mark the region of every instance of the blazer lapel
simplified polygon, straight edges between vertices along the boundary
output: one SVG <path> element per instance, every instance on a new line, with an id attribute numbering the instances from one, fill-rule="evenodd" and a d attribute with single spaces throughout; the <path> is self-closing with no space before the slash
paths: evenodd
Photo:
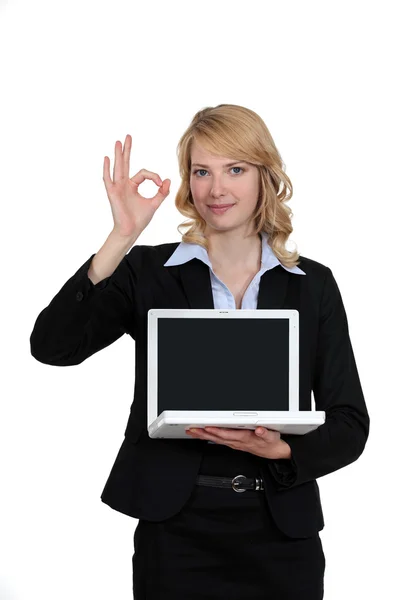
<path id="1" fill-rule="evenodd" d="M 202 309 L 215 308 L 214 306 L 209 267 L 199 259 L 195 258 L 187 262 L 177 266 L 179 274 L 190 309 Z M 280 265 L 277 266 L 267 271 L 261 276 L 258 296 L 257 309 L 275 309 L 283 308 L 287 296 L 289 277 L 300 277 L 295 274 L 291 274 Z"/>

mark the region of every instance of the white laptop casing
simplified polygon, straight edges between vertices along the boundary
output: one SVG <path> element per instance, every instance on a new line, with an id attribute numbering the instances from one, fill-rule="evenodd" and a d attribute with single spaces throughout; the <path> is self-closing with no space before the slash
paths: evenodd
<path id="1" fill-rule="evenodd" d="M 176 438 L 193 439 L 185 433 L 186 429 L 193 427 L 203 428 L 207 426 L 241 429 L 255 429 L 258 425 L 284 433 L 303 435 L 317 428 L 325 422 L 325 411 L 299 411 L 299 312 L 294 309 L 256 309 L 252 310 L 216 309 L 149 309 L 148 314 L 148 432 L 150 438 Z M 289 324 L 289 371 L 288 391 L 289 409 L 284 411 L 264 410 L 205 411 L 197 410 L 165 410 L 158 414 L 158 319 L 191 319 L 195 318 L 238 319 L 286 319 Z"/>

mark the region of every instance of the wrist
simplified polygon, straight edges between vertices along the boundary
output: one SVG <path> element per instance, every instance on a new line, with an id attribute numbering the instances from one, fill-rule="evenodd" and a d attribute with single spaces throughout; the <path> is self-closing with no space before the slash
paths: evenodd
<path id="1" fill-rule="evenodd" d="M 109 234 L 108 238 L 112 239 L 116 243 L 129 248 L 135 243 L 141 232 L 135 231 L 128 235 L 124 235 L 119 232 L 116 228 L 113 228 Z"/>
<path id="2" fill-rule="evenodd" d="M 281 439 L 282 445 L 281 443 L 279 455 L 279 459 L 290 459 L 292 455 L 290 445 L 285 441 Z"/>
<path id="3" fill-rule="evenodd" d="M 105 245 L 108 247 L 110 252 L 120 255 L 119 259 L 123 259 L 122 258 L 135 243 L 138 237 L 139 237 L 139 233 L 129 235 L 123 235 L 113 228 L 107 238 Z"/>

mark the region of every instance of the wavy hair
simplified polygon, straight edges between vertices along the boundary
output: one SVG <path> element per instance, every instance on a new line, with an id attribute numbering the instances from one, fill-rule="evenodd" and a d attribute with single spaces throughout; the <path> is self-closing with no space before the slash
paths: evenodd
<path id="1" fill-rule="evenodd" d="M 221 104 L 214 107 L 208 107 L 196 112 L 189 126 L 180 139 L 177 146 L 177 153 L 181 183 L 175 198 L 175 205 L 179 212 L 190 220 L 182 223 L 177 227 L 183 242 L 200 244 L 208 251 L 209 244 L 204 232 L 207 224 L 195 208 L 190 188 L 191 150 L 194 140 L 210 153 L 248 162 L 256 166 L 260 175 L 260 187 L 258 200 L 254 214 L 256 234 L 264 230 L 268 235 L 268 244 L 280 262 L 288 269 L 300 263 L 298 250 L 291 252 L 285 246 L 289 236 L 293 230 L 291 219 L 293 213 L 286 203 L 292 196 L 293 190 L 291 181 L 284 171 L 285 166 L 269 131 L 264 122 L 256 112 L 242 106 L 229 104 Z M 190 229 L 184 233 L 179 229 L 183 227 Z"/>

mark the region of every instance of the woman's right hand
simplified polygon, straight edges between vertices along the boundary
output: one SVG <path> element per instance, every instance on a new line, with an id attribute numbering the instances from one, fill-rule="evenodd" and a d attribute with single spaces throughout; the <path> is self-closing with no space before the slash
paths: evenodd
<path id="1" fill-rule="evenodd" d="M 113 181 L 110 176 L 110 160 L 107 155 L 104 160 L 103 173 L 103 178 L 111 208 L 114 221 L 113 231 L 124 237 L 138 237 L 150 222 L 154 214 L 169 193 L 171 180 L 167 179 L 163 182 L 157 173 L 142 169 L 133 177 L 129 179 L 129 168 L 132 137 L 128 134 L 125 140 L 124 150 L 122 152 L 122 145 L 118 140 L 115 145 L 115 157 L 113 175 Z M 145 198 L 139 194 L 137 187 L 147 179 L 151 180 L 161 188 L 153 198 Z"/>

